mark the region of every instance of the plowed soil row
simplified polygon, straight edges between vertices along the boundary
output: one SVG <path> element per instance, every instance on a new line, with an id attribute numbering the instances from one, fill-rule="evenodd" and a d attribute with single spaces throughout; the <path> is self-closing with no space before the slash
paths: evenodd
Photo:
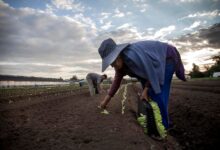
<path id="1" fill-rule="evenodd" d="M 73 92 L 57 93 L 12 99 L 6 99 L 2 104 L 0 101 L 0 149 L 5 150 L 24 150 L 53 149 L 76 150 L 80 149 L 85 150 L 137 150 L 162 150 L 166 149 L 203 150 L 220 150 L 220 135 L 220 94 L 219 92 L 220 80 L 213 81 L 206 80 L 204 81 L 173 82 L 170 98 L 169 112 L 171 121 L 173 126 L 169 131 L 170 136 L 166 142 L 158 142 L 153 140 L 143 133 L 142 129 L 137 123 L 135 116 L 136 107 L 137 93 L 141 91 L 138 84 L 128 86 L 126 95 L 125 108 L 125 112 L 122 116 L 122 106 L 121 102 L 124 89 L 123 87 L 112 100 L 108 108 L 111 114 L 107 115 L 101 114 L 97 106 L 106 93 L 90 97 L 87 89 L 78 90 Z"/>
<path id="2" fill-rule="evenodd" d="M 50 149 L 57 150 L 103 150 L 161 150 L 169 148 L 172 149 L 179 149 L 178 145 L 171 136 L 167 142 L 158 142 L 153 140 L 143 133 L 142 128 L 137 124 L 135 116 L 131 110 L 126 106 L 124 115 L 121 114 L 121 99 L 123 91 L 123 87 L 116 96 L 112 100 L 108 109 L 111 113 L 108 115 L 100 114 L 100 109 L 97 108 L 98 104 L 105 94 L 97 95 L 90 98 L 88 90 L 84 91 L 79 91 L 73 94 L 65 95 L 44 96 L 29 100 L 27 99 L 12 102 L 14 103 L 1 105 L 0 114 L 0 149 L 5 150 L 46 150 Z M 134 95 L 135 93 L 132 88 L 128 88 L 128 93 Z"/>
<path id="3" fill-rule="evenodd" d="M 180 144 L 183 145 L 183 149 L 198 150 L 210 150 L 208 149 L 216 150 L 220 149 L 220 115 L 220 80 L 212 80 L 210 81 L 199 81 L 181 82 L 173 83 L 170 99 L 170 106 L 169 110 L 170 114 L 170 118 L 172 121 L 174 126 L 170 131 L 171 135 L 175 136 L 179 141 Z"/>

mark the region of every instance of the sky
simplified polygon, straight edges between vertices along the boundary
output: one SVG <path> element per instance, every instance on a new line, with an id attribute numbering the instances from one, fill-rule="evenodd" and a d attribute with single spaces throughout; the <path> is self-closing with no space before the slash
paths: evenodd
<path id="1" fill-rule="evenodd" d="M 109 38 L 113 38 L 117 44 L 128 42 L 131 43 L 142 40 L 157 40 L 171 44 L 177 47 L 181 55 L 186 72 L 191 71 L 193 62 L 202 68 L 205 65 L 210 65 L 214 63 L 210 58 L 216 55 L 220 55 L 220 0 L 0 0 L 0 74 L 58 78 L 68 79 L 75 75 L 79 78 L 85 78 L 87 73 L 92 72 L 101 73 L 101 59 L 98 53 L 98 48 L 103 40 Z M 104 73 L 113 76 L 115 71 L 110 66 Z"/>

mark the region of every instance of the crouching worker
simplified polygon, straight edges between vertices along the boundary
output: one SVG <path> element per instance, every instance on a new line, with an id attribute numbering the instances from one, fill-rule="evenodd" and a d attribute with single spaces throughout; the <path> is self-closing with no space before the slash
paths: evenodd
<path id="1" fill-rule="evenodd" d="M 88 73 L 86 77 L 88 84 L 91 97 L 92 96 L 96 94 L 97 94 L 101 93 L 102 87 L 101 89 L 101 84 L 105 78 L 106 79 L 107 79 L 107 75 L 106 74 L 100 75 L 96 73 Z"/>
<path id="2" fill-rule="evenodd" d="M 179 79 L 186 81 L 184 74 L 184 68 L 179 53 L 175 47 L 168 44 L 157 41 L 141 41 L 131 44 L 127 43 L 118 45 L 110 38 L 103 41 L 100 46 L 98 50 L 100 55 L 102 59 L 102 71 L 105 71 L 110 64 L 115 70 L 115 75 L 114 80 L 107 95 L 105 97 L 100 103 L 100 107 L 105 108 L 118 89 L 123 78 L 123 76 L 128 75 L 136 78 L 141 82 L 143 89 L 140 100 L 152 101 L 158 105 L 162 118 L 162 123 L 166 130 L 169 128 L 168 107 L 170 88 L 171 82 L 174 72 Z"/>

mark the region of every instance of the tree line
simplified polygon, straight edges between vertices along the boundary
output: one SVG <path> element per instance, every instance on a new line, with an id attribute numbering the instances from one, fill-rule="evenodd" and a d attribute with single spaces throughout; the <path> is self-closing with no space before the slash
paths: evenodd
<path id="1" fill-rule="evenodd" d="M 0 75 L 0 81 L 44 81 L 59 82 L 64 81 L 61 77 L 59 78 L 48 78 L 40 77 L 36 77 L 30 76 L 32 77 L 25 76 L 21 76 L 5 75 Z"/>
<path id="2" fill-rule="evenodd" d="M 211 77 L 212 76 L 214 72 L 220 72 L 220 54 L 216 56 L 211 57 L 213 58 L 210 58 L 216 62 L 214 64 L 210 66 L 206 65 L 204 66 L 205 70 L 205 71 L 202 72 L 202 70 L 201 72 L 199 66 L 194 63 L 193 62 L 193 67 L 191 72 L 189 74 L 190 77 L 193 78 L 209 77 Z"/>

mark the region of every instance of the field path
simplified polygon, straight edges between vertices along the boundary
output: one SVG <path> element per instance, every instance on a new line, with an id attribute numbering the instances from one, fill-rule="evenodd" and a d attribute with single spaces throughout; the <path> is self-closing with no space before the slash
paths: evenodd
<path id="1" fill-rule="evenodd" d="M 38 97 L 34 99 L 28 99 L 10 104 L 5 105 L 1 107 L 0 116 L 1 121 L 0 126 L 0 150 L 46 150 L 50 149 L 55 150 L 121 150 L 161 150 L 169 148 L 170 149 L 177 149 L 177 143 L 170 139 L 170 143 L 156 142 L 144 134 L 143 131 L 137 123 L 134 115 L 126 105 L 124 114 L 122 116 L 122 106 L 121 102 L 124 89 L 123 87 L 112 100 L 108 109 L 111 113 L 109 115 L 101 114 L 99 109 L 97 107 L 100 101 L 104 96 L 104 94 L 93 96 L 95 97 L 90 97 L 87 90 L 82 91 L 72 94 L 60 96 L 59 94 L 48 97 Z M 128 88 L 128 99 L 125 103 L 129 102 L 134 96 L 134 91 L 131 85 Z"/>

